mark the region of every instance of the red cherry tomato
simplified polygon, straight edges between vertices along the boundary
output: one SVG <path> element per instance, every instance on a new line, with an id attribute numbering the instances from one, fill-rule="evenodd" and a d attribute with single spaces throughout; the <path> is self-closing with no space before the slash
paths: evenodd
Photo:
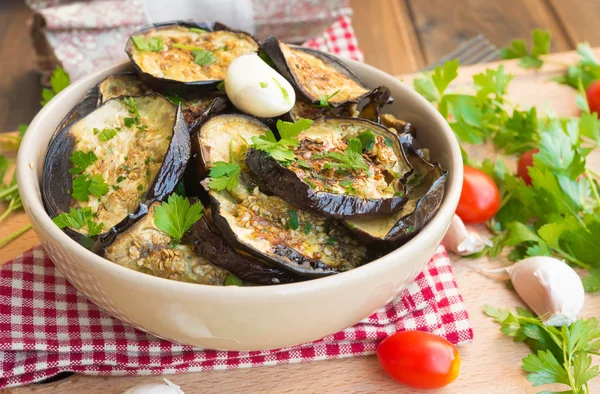
<path id="1" fill-rule="evenodd" d="M 587 101 L 591 112 L 596 113 L 600 115 L 600 79 L 591 83 L 587 89 L 586 92 Z"/>
<path id="2" fill-rule="evenodd" d="M 456 213 L 465 223 L 480 223 L 492 218 L 498 210 L 500 205 L 500 193 L 494 181 L 485 173 L 480 170 L 464 165 L 464 173 L 463 186 Z"/>
<path id="3" fill-rule="evenodd" d="M 517 175 L 524 180 L 525 184 L 531 185 L 531 178 L 528 171 L 529 167 L 533 166 L 533 156 L 539 152 L 539 149 L 532 149 L 522 154 L 518 161 Z"/>
<path id="4" fill-rule="evenodd" d="M 460 367 L 460 355 L 456 347 L 445 339 L 430 333 L 418 331 L 407 331 L 396 333 L 382 341 L 377 348 L 377 357 L 384 370 L 394 379 L 410 387 L 422 389 L 435 389 L 443 387 L 454 381 L 458 375 Z"/>

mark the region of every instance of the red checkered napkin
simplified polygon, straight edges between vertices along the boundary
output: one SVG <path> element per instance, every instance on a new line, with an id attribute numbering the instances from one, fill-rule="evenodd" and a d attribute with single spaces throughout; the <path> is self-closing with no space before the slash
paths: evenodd
<path id="1" fill-rule="evenodd" d="M 379 342 L 396 331 L 419 330 L 435 333 L 456 344 L 462 344 L 472 340 L 473 334 L 465 306 L 454 279 L 449 259 L 442 245 L 423 271 L 412 284 L 387 305 L 356 325 L 314 342 L 278 350 L 246 352 L 209 350 L 181 345 L 157 338 L 133 328 L 109 315 L 88 300 L 71 285 L 39 246 L 0 267 L 0 388 L 21 385 L 39 381 L 65 371 L 94 375 L 158 375 L 205 370 L 242 368 L 360 356 L 374 353 Z"/>

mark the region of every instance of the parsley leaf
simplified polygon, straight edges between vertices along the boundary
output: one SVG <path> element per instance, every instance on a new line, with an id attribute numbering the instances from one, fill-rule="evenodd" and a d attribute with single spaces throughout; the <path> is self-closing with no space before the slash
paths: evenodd
<path id="1" fill-rule="evenodd" d="M 189 200 L 185 197 L 180 196 L 176 194 L 171 194 L 168 199 L 168 202 L 164 202 L 155 208 L 154 224 L 161 230 L 173 237 L 176 241 L 180 241 L 183 236 L 191 227 L 195 223 L 202 217 L 203 207 L 201 203 L 197 202 L 191 205 Z"/>
<path id="2" fill-rule="evenodd" d="M 160 37 L 151 37 L 147 39 L 143 36 L 131 36 L 132 39 L 136 48 L 140 51 L 153 52 L 159 52 L 164 49 L 164 43 Z"/>
<path id="3" fill-rule="evenodd" d="M 328 107 L 329 105 L 329 103 L 328 103 L 331 99 L 332 98 L 340 92 L 339 88 L 338 90 L 329 95 L 323 95 L 319 97 L 319 104 L 317 104 L 321 107 Z"/>
<path id="4" fill-rule="evenodd" d="M 233 190 L 237 185 L 240 172 L 240 165 L 235 163 L 229 163 L 222 161 L 218 161 L 210 170 L 210 180 L 208 185 L 211 189 L 219 191 L 226 189 L 229 191 Z"/>
<path id="5" fill-rule="evenodd" d="M 268 87 L 268 83 L 266 82 L 259 82 L 259 83 L 261 87 L 262 88 L 266 88 Z"/>
<path id="6" fill-rule="evenodd" d="M 243 281 L 238 277 L 235 275 L 231 273 L 229 273 L 225 281 L 225 286 L 241 286 L 243 285 Z"/>
<path id="7" fill-rule="evenodd" d="M 70 83 L 70 78 L 69 74 L 64 71 L 61 67 L 57 66 L 54 70 L 50 80 L 51 89 L 44 88 L 42 92 L 42 101 L 39 103 L 44 106 L 56 95 L 67 87 Z"/>
<path id="8" fill-rule="evenodd" d="M 459 64 L 458 60 L 453 60 L 445 62 L 442 66 L 436 67 L 433 72 L 424 74 L 421 77 L 414 80 L 414 86 L 416 91 L 425 97 L 428 101 L 435 102 L 439 102 L 444 95 L 446 90 L 449 85 L 458 75 L 458 70 Z"/>
<path id="9" fill-rule="evenodd" d="M 105 142 L 115 137 L 117 133 L 117 129 L 104 128 L 98 135 L 98 139 L 101 141 Z"/>
<path id="10" fill-rule="evenodd" d="M 285 102 L 289 102 L 289 94 L 288 92 L 278 80 L 274 77 L 272 77 L 272 79 L 278 87 L 280 90 L 283 96 Z"/>
<path id="11" fill-rule="evenodd" d="M 365 150 L 369 151 L 372 150 L 374 146 L 376 141 L 374 133 L 369 129 L 368 129 L 358 134 L 356 138 L 358 138 L 360 141 Z"/>
<path id="12" fill-rule="evenodd" d="M 73 151 L 70 157 L 70 161 L 75 166 L 68 171 L 74 175 L 82 173 L 87 167 L 91 165 L 98 160 L 98 159 L 94 152 L 92 151 L 86 153 L 82 151 Z"/>
<path id="13" fill-rule="evenodd" d="M 295 155 L 290 147 L 298 146 L 299 143 L 296 137 L 303 131 L 308 129 L 314 122 L 309 119 L 300 119 L 294 123 L 278 120 L 276 126 L 281 138 L 278 142 L 271 130 L 266 130 L 265 135 L 252 137 L 252 147 L 259 150 L 266 152 L 277 161 L 285 163 L 289 163 L 295 160 Z"/>
<path id="14" fill-rule="evenodd" d="M 189 28 L 190 31 L 200 34 L 202 34 L 206 33 L 206 30 L 198 28 Z"/>
<path id="15" fill-rule="evenodd" d="M 532 32 L 532 38 L 533 44 L 530 52 L 528 51 L 525 41 L 521 39 L 512 41 L 508 47 L 504 48 L 500 51 L 500 58 L 505 60 L 510 59 L 520 59 L 518 66 L 525 68 L 534 68 L 538 69 L 543 65 L 543 61 L 539 56 L 549 54 L 551 36 L 549 31 L 545 31 L 540 29 L 534 29 Z"/>
<path id="16" fill-rule="evenodd" d="M 336 163 L 325 163 L 322 169 L 330 169 L 357 170 L 355 171 L 366 170 L 369 168 L 362 155 L 362 145 L 359 139 L 355 138 L 351 138 L 349 141 L 349 146 L 347 150 L 342 153 L 338 152 L 328 152 L 327 157 L 334 159 Z"/>
<path id="17" fill-rule="evenodd" d="M 566 73 L 562 76 L 553 78 L 554 81 L 572 86 L 576 90 L 581 82 L 583 88 L 585 89 L 595 80 L 600 79 L 600 65 L 589 43 L 585 42 L 577 45 L 577 51 L 580 56 L 580 61 L 576 64 L 568 67 Z"/>
<path id="18" fill-rule="evenodd" d="M 70 213 L 62 213 L 51 220 L 61 229 L 67 227 L 75 230 L 79 230 L 87 226 L 88 228 L 88 236 L 91 237 L 95 236 L 101 233 L 104 227 L 104 223 L 100 223 L 96 224 L 92 219 L 92 213 L 91 208 L 88 207 L 79 209 L 70 208 Z"/>
<path id="19" fill-rule="evenodd" d="M 294 210 L 290 210 L 289 212 L 288 227 L 293 230 L 297 230 L 299 227 L 299 216 L 298 211 Z"/>
<path id="20" fill-rule="evenodd" d="M 74 199 L 84 202 L 89 201 L 89 195 L 99 198 L 108 193 L 109 189 L 101 174 L 95 174 L 91 176 L 84 174 L 75 178 L 72 183 L 72 192 L 71 194 Z"/>
<path id="21" fill-rule="evenodd" d="M 194 63 L 199 64 L 197 65 L 204 66 L 209 65 L 217 61 L 217 59 L 213 52 L 204 49 L 200 49 L 198 50 L 193 50 L 192 53 L 194 56 Z"/>
<path id="22" fill-rule="evenodd" d="M 102 175 L 98 174 L 94 174 L 90 179 L 91 182 L 89 186 L 89 193 L 95 197 L 99 198 L 108 193 L 109 189 L 108 185 L 106 184 Z"/>

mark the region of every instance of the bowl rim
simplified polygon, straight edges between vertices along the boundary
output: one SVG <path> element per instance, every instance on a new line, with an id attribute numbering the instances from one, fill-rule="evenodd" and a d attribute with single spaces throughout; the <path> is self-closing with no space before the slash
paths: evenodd
<path id="1" fill-rule="evenodd" d="M 395 90 L 398 90 L 410 100 L 417 101 L 424 110 L 422 116 L 432 122 L 431 127 L 442 132 L 449 141 L 449 156 L 450 168 L 445 169 L 452 173 L 451 182 L 447 182 L 444 198 L 440 207 L 428 224 L 412 239 L 392 252 L 354 269 L 334 275 L 289 284 L 246 286 L 216 286 L 176 281 L 138 272 L 112 262 L 90 251 L 78 243 L 57 227 L 44 209 L 41 196 L 36 160 L 45 160 L 45 153 L 39 159 L 36 155 L 39 149 L 37 145 L 38 135 L 43 134 L 45 117 L 54 111 L 59 111 L 62 99 L 80 86 L 92 87 L 103 77 L 119 72 L 127 71 L 131 68 L 129 60 L 114 63 L 82 78 L 59 93 L 46 105 L 41 109 L 31 122 L 18 151 L 16 172 L 18 185 L 25 209 L 28 215 L 36 218 L 36 222 L 53 242 L 64 245 L 70 252 L 86 259 L 86 263 L 96 265 L 100 269 L 133 281 L 146 281 L 148 286 L 176 291 L 209 292 L 213 294 L 258 295 L 276 292 L 281 293 L 301 293 L 307 290 L 314 291 L 318 288 L 323 289 L 331 288 L 344 282 L 363 281 L 370 272 L 374 272 L 391 262 L 401 254 L 407 255 L 418 254 L 422 244 L 435 233 L 435 228 L 449 223 L 458 203 L 462 186 L 463 170 L 460 150 L 458 142 L 448 123 L 435 107 L 419 94 L 399 79 L 372 66 L 347 58 L 341 60 L 347 63 L 352 70 L 360 69 L 359 74 L 366 73 L 373 74 L 374 79 L 388 79 L 396 82 Z M 54 133 L 53 129 L 44 133 Z"/>

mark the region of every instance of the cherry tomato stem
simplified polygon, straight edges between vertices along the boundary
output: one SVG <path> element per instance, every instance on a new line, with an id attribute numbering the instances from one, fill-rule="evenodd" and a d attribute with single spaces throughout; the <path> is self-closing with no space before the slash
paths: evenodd
<path id="1" fill-rule="evenodd" d="M 394 379 L 408 386 L 423 389 L 434 389 L 443 387 L 451 383 L 457 378 L 460 367 L 460 355 L 456 347 L 445 339 L 430 333 L 418 331 L 406 331 L 397 333 L 382 341 L 377 349 L 377 357 L 384 370 Z"/>

